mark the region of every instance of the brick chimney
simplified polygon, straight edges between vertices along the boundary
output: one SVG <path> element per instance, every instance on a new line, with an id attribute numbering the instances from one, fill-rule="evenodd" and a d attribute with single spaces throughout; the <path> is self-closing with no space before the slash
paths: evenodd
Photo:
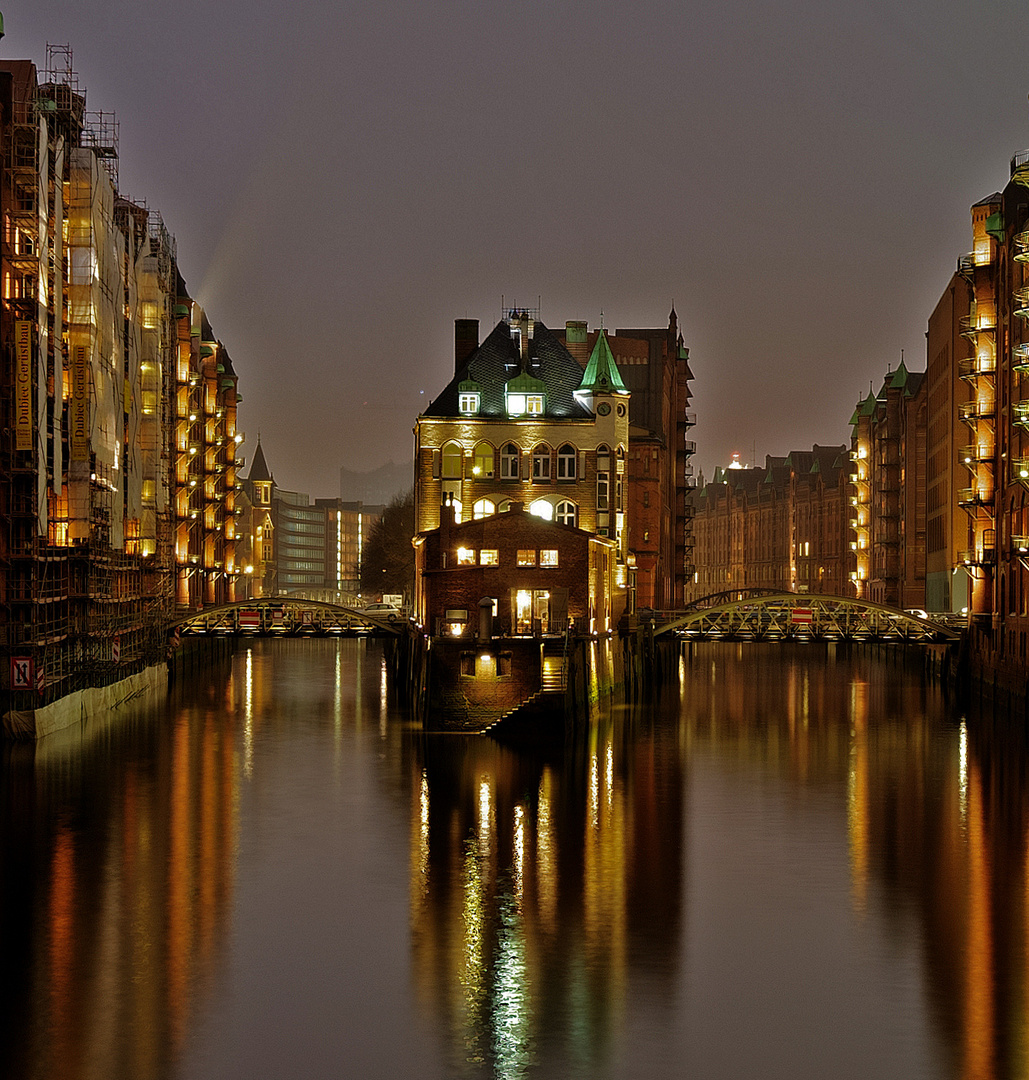
<path id="1" fill-rule="evenodd" d="M 460 372 L 470 357 L 479 346 L 479 321 L 475 319 L 455 319 L 455 374 Z"/>
<path id="2" fill-rule="evenodd" d="M 584 321 L 566 321 L 565 342 L 566 347 L 581 368 L 585 369 L 588 363 L 589 355 L 587 323 Z"/>

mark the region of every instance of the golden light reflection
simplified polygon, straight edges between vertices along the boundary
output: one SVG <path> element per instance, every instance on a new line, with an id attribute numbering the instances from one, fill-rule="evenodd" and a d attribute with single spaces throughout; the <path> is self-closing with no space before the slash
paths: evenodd
<path id="1" fill-rule="evenodd" d="M 520 909 L 523 900 L 524 886 L 525 836 L 525 818 L 523 806 L 519 804 L 514 807 L 513 848 L 513 881 L 516 901 Z"/>
<path id="2" fill-rule="evenodd" d="M 871 838 L 870 808 L 869 755 L 867 726 L 868 706 L 868 683 L 855 680 L 851 685 L 850 718 L 850 744 L 847 787 L 847 811 L 851 880 L 851 894 L 854 911 L 863 916 L 866 910 L 869 883 Z"/>
<path id="3" fill-rule="evenodd" d="M 246 653 L 244 683 L 244 774 L 249 780 L 252 776 L 253 768 L 254 735 L 253 724 L 253 650 L 248 648 Z"/>
<path id="4" fill-rule="evenodd" d="M 467 845 L 463 867 L 463 906 L 463 944 L 458 981 L 463 998 L 459 1014 L 462 1022 L 463 1040 L 467 1061 L 481 1061 L 484 1049 L 481 1045 L 481 1019 L 487 999 L 488 986 L 484 951 L 483 924 L 485 916 L 479 854 L 473 841 Z"/>
<path id="5" fill-rule="evenodd" d="M 551 815 L 551 803 L 553 783 L 553 775 L 550 767 L 545 767 L 539 783 L 536 829 L 536 846 L 537 850 L 536 869 L 537 900 L 540 918 L 546 930 L 551 934 L 556 933 L 556 925 L 558 890 L 557 885 L 557 839 Z"/>
<path id="6" fill-rule="evenodd" d="M 964 1025 L 964 1076 L 970 1078 L 994 1076 L 995 1053 L 994 1042 L 995 1023 L 993 993 L 994 979 L 992 960 L 992 912 L 988 843 L 980 775 L 974 765 L 970 771 L 968 787 L 968 823 L 969 895 L 968 899 Z"/>
<path id="7" fill-rule="evenodd" d="M 962 719 L 959 729 L 959 774 L 958 778 L 959 800 L 959 812 L 961 824 L 963 829 L 967 828 L 968 802 L 968 736 L 966 720 Z"/>
<path id="8" fill-rule="evenodd" d="M 386 659 L 384 655 L 381 662 L 380 677 L 380 696 L 379 729 L 380 737 L 385 739 L 388 733 L 387 724 L 387 719 L 388 669 Z"/>
<path id="9" fill-rule="evenodd" d="M 489 777 L 485 776 L 480 778 L 479 791 L 478 834 L 481 858 L 485 864 L 491 851 L 491 840 L 493 828 L 493 803 L 491 789 L 491 781 Z M 486 868 L 484 864 L 484 873 Z"/>

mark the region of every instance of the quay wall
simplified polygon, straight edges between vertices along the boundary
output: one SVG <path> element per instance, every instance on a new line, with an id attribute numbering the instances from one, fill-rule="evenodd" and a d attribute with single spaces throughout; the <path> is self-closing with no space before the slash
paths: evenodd
<path id="1" fill-rule="evenodd" d="M 168 693 L 169 684 L 206 670 L 214 663 L 230 655 L 235 648 L 232 638 L 206 636 L 184 637 L 180 645 L 169 653 L 167 660 L 149 666 L 105 685 L 82 688 L 36 708 L 9 709 L 2 715 L 2 735 L 4 740 L 15 742 L 36 742 L 51 735 L 98 720 L 128 706 L 147 705 L 160 701 Z"/>

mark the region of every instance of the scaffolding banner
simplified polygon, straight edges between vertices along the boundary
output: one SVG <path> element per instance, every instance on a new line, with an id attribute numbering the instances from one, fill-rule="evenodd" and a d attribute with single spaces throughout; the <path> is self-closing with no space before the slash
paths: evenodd
<path id="1" fill-rule="evenodd" d="M 86 462 L 89 458 L 89 442 L 88 419 L 89 389 L 87 348 L 83 345 L 74 345 L 71 350 L 71 392 L 70 415 L 70 461 L 75 462 Z"/>
<path id="2" fill-rule="evenodd" d="M 15 429 L 16 440 L 15 449 L 21 451 L 31 451 L 33 447 L 32 376 L 32 322 L 27 320 L 18 320 L 15 324 L 16 360 Z"/>

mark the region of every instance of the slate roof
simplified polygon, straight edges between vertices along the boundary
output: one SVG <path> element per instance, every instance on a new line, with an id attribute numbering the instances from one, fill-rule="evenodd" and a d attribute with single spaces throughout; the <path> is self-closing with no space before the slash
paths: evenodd
<path id="1" fill-rule="evenodd" d="M 442 391 L 422 413 L 428 417 L 460 417 L 459 402 L 460 383 L 470 381 L 478 386 L 481 397 L 477 416 L 507 419 L 505 385 L 523 372 L 523 364 L 516 341 L 512 337 L 507 320 L 501 320 Z M 583 370 L 568 350 L 541 321 L 536 320 L 524 366 L 524 374 L 541 381 L 546 389 L 544 416 L 549 419 L 592 419 L 593 414 L 573 395 L 583 379 Z"/>
<path id="2" fill-rule="evenodd" d="M 268 468 L 263 450 L 260 441 L 259 436 L 256 447 L 247 478 L 248 481 L 257 481 L 261 482 L 270 481 L 274 482 L 273 477 Z"/>

